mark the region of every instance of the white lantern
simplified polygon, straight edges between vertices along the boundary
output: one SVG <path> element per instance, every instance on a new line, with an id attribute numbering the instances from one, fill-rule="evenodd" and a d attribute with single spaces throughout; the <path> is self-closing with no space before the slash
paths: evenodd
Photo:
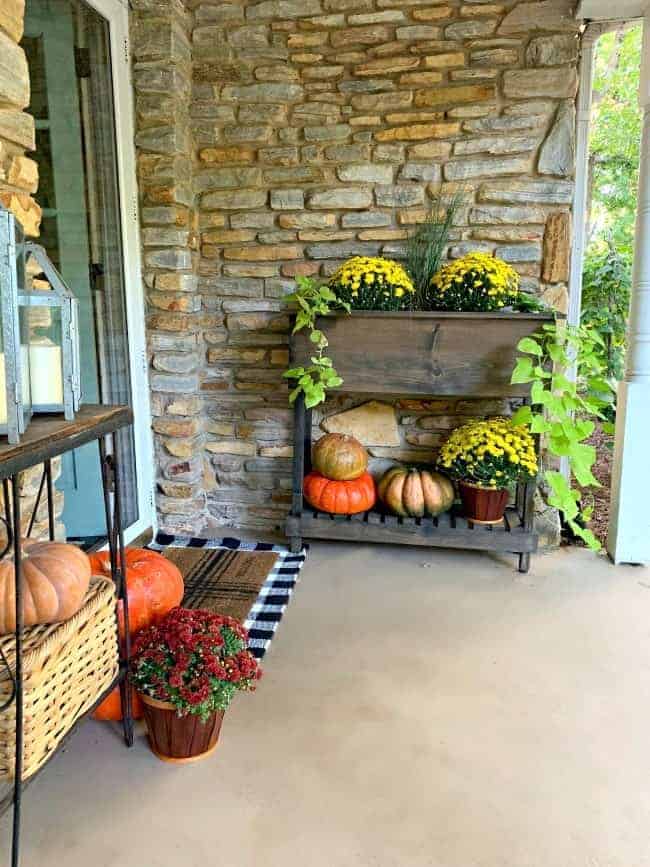
<path id="1" fill-rule="evenodd" d="M 62 413 L 67 421 L 73 420 L 81 402 L 80 355 L 78 323 L 78 303 L 42 247 L 25 240 L 21 229 L 12 213 L 0 206 L 0 435 L 6 435 L 11 444 L 18 443 L 28 424 L 31 416 L 36 413 Z"/>
<path id="2" fill-rule="evenodd" d="M 80 373 L 80 356 L 78 322 L 78 303 L 42 247 L 33 243 L 25 243 L 28 270 L 45 278 L 34 280 L 30 290 L 18 294 L 19 309 L 26 311 L 29 336 L 29 369 L 32 409 L 33 413 L 63 413 L 67 420 L 73 420 L 81 402 Z"/>

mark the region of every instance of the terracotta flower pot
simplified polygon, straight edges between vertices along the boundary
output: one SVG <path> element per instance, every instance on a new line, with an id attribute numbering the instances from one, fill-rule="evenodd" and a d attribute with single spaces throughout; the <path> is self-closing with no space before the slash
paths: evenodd
<path id="1" fill-rule="evenodd" d="M 224 715 L 224 711 L 218 711 L 211 715 L 205 723 L 198 716 L 191 714 L 179 717 L 174 706 L 170 703 L 162 701 L 140 694 L 142 702 L 150 746 L 154 754 L 161 760 L 173 763 L 187 763 L 207 758 L 216 748 Z"/>
<path id="2" fill-rule="evenodd" d="M 481 524 L 493 524 L 502 522 L 509 499 L 509 489 L 498 489 L 484 488 L 459 480 L 459 491 L 463 507 L 463 514 L 470 521 Z"/>

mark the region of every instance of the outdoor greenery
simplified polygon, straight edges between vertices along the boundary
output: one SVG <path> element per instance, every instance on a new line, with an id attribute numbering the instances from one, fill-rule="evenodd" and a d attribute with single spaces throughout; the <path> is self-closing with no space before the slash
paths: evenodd
<path id="1" fill-rule="evenodd" d="M 642 118 L 638 100 L 638 92 L 641 56 L 642 27 L 637 25 L 604 34 L 599 41 L 596 52 L 590 157 L 589 241 L 609 240 L 621 254 L 631 253 L 634 235 Z"/>
<path id="2" fill-rule="evenodd" d="M 441 268 L 453 224 L 464 199 L 463 192 L 458 192 L 445 201 L 440 195 L 435 199 L 423 222 L 417 225 L 408 238 L 406 244 L 405 266 L 415 286 L 415 295 L 412 300 L 414 310 L 432 310 L 431 288 L 433 279 Z"/>
<path id="3" fill-rule="evenodd" d="M 596 331 L 603 339 L 603 345 L 597 348 L 607 376 L 620 380 L 624 373 L 626 329 L 630 299 L 631 277 L 631 256 L 628 250 L 619 251 L 611 241 L 593 244 L 585 263 L 583 278 L 582 321 L 585 326 Z"/>
<path id="4" fill-rule="evenodd" d="M 286 298 L 287 302 L 297 305 L 296 321 L 293 330 L 294 334 L 305 328 L 309 329 L 309 338 L 314 347 L 315 354 L 311 358 L 311 365 L 307 367 L 301 366 L 289 369 L 282 375 L 295 383 L 290 393 L 289 400 L 293 404 L 300 394 L 304 395 L 306 408 L 312 408 L 325 400 L 327 388 L 339 386 L 343 381 L 338 375 L 330 358 L 324 354 L 329 342 L 323 331 L 316 328 L 316 319 L 338 309 L 350 312 L 350 303 L 339 300 L 334 291 L 326 285 L 319 285 L 313 278 L 297 277 L 297 290 Z"/>
<path id="5" fill-rule="evenodd" d="M 623 28 L 603 35 L 597 45 L 595 68 L 590 153 L 589 195 L 587 220 L 588 242 L 583 272 L 584 284 L 582 324 L 597 331 L 603 338 L 603 343 L 596 350 L 608 376 L 618 379 L 622 377 L 624 368 L 626 328 L 629 304 L 636 209 L 642 116 L 638 101 L 638 92 L 641 56 L 642 27 L 635 26 Z"/>
<path id="6" fill-rule="evenodd" d="M 522 406 L 513 417 L 513 423 L 530 425 L 531 432 L 542 436 L 547 456 L 567 459 L 570 472 L 569 480 L 554 467 L 547 469 L 544 474 L 551 491 L 549 503 L 559 509 L 571 530 L 591 548 L 598 551 L 601 543 L 586 526 L 593 510 L 585 501 L 585 489 L 600 486 L 592 471 L 597 456 L 595 447 L 587 442 L 593 433 L 596 420 L 601 420 L 604 428 L 611 431 L 611 426 L 606 420 L 614 404 L 614 392 L 602 361 L 603 340 L 594 328 L 570 327 L 560 324 L 545 324 L 537 334 L 520 342 L 517 347 L 522 354 L 518 359 L 511 381 L 518 384 L 531 383 L 532 406 Z M 577 378 L 570 377 L 575 364 L 577 368 Z"/>

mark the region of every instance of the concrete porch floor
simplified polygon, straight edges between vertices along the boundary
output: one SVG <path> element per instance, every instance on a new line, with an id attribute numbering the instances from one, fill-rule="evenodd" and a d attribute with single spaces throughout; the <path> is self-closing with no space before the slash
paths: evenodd
<path id="1" fill-rule="evenodd" d="M 256 696 L 239 696 L 225 720 L 220 749 L 211 761 L 174 769 L 151 756 L 141 733 L 131 754 L 125 751 L 113 728 L 90 721 L 25 794 L 23 867 L 64 864 L 68 867 L 384 867 L 644 867 L 650 863 L 650 569 L 611 566 L 606 560 L 576 549 L 534 559 L 529 577 L 514 572 L 512 557 L 501 561 L 488 555 L 419 549 L 315 544 L 300 585 L 265 664 L 265 677 Z M 7 858 L 8 816 L 0 824 L 0 854 Z"/>

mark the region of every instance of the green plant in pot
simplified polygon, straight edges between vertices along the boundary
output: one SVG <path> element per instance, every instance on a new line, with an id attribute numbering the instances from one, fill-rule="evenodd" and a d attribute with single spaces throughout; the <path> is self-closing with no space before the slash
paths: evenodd
<path id="1" fill-rule="evenodd" d="M 331 358 L 325 354 L 328 344 L 327 336 L 322 329 L 317 327 L 317 319 L 339 310 L 349 313 L 352 309 L 361 310 L 406 310 L 410 305 L 415 289 L 409 276 L 399 263 L 379 257 L 354 257 L 345 261 L 330 278 L 326 286 L 311 278 L 298 278 L 296 292 L 287 296 L 285 300 L 297 308 L 293 334 L 307 328 L 314 351 L 309 364 L 290 368 L 282 376 L 294 382 L 289 398 L 292 405 L 301 393 L 308 409 L 324 402 L 328 389 L 341 385 L 344 381 L 338 375 Z"/>
<path id="2" fill-rule="evenodd" d="M 158 758 L 175 763 L 191 762 L 208 756 L 216 747 L 225 711 L 238 691 L 252 691 L 261 676 L 261 671 L 255 658 L 247 648 L 247 634 L 240 621 L 205 610 L 174 608 L 159 623 L 141 631 L 135 638 L 130 665 L 130 678 L 142 701 L 151 749 Z"/>
<path id="3" fill-rule="evenodd" d="M 536 477 L 538 469 L 534 439 L 526 425 L 518 425 L 508 418 L 495 417 L 489 419 L 472 421 L 454 430 L 441 448 L 438 462 L 439 468 L 457 480 L 465 516 L 475 523 L 493 524 L 502 522 L 512 487 L 519 482 L 530 481 Z"/>
<path id="4" fill-rule="evenodd" d="M 512 376 L 513 384 L 531 384 L 531 406 L 522 406 L 514 416 L 514 422 L 529 425 L 533 433 L 541 435 L 543 450 L 549 461 L 565 459 L 569 474 L 562 473 L 554 466 L 543 472 L 550 489 L 549 504 L 558 508 L 570 530 L 595 551 L 601 548 L 599 541 L 587 526 L 593 510 L 588 501 L 588 489 L 601 486 L 591 471 L 597 456 L 595 447 L 588 442 L 599 419 L 605 432 L 613 432 L 613 425 L 607 420 L 614 415 L 615 396 L 614 385 L 607 376 L 603 352 L 604 340 L 595 330 L 583 326 L 575 327 L 560 323 L 546 324 L 533 336 L 520 341 L 518 348 L 521 353 Z"/>
<path id="5" fill-rule="evenodd" d="M 315 350 L 308 363 L 287 369 L 282 376 L 291 381 L 290 404 L 295 403 L 299 396 L 304 397 L 306 409 L 310 409 L 325 401 L 328 389 L 340 386 L 344 382 L 336 371 L 333 359 L 326 354 L 328 339 L 323 329 L 317 326 L 317 319 L 339 311 L 363 310 L 392 312 L 430 309 L 425 302 L 431 279 L 438 269 L 446 249 L 452 225 L 464 197 L 458 193 L 447 202 L 438 196 L 423 223 L 414 228 L 407 241 L 405 264 L 381 257 L 355 256 L 343 262 L 329 278 L 327 282 L 305 277 L 298 278 L 296 291 L 286 296 L 285 301 L 297 310 L 293 334 L 306 329 Z"/>

